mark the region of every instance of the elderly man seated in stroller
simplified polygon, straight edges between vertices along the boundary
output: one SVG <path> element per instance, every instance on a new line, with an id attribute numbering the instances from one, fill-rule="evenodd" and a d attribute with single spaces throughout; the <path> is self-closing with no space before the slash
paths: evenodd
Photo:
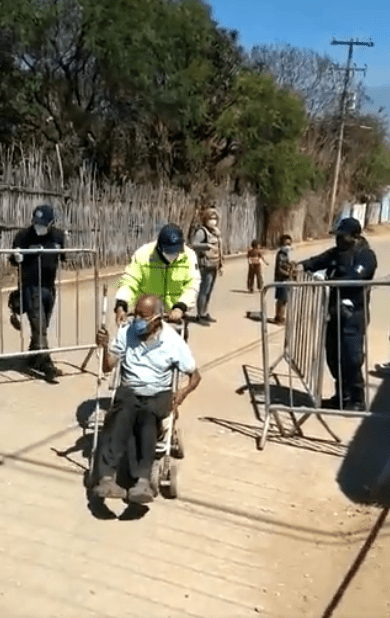
<path id="1" fill-rule="evenodd" d="M 116 393 L 112 412 L 103 428 L 97 462 L 100 481 L 93 491 L 102 498 L 127 498 L 130 502 L 143 503 L 153 501 L 153 491 L 149 481 L 154 459 L 157 440 L 158 421 L 168 416 L 173 409 L 177 414 L 177 409 L 189 393 L 197 387 L 201 378 L 193 357 L 188 346 L 177 332 L 169 325 L 163 322 L 163 301 L 158 297 L 150 294 L 141 296 L 135 305 L 134 318 L 130 323 L 120 329 L 116 339 L 109 349 L 109 335 L 106 329 L 100 329 L 97 334 L 97 344 L 103 346 L 103 372 L 110 372 L 117 362 L 121 362 L 121 381 Z M 137 482 L 128 492 L 116 483 L 116 473 L 124 453 L 126 454 L 131 478 L 138 478 Z M 189 377 L 188 384 L 173 395 L 172 390 L 172 376 L 174 367 Z"/>

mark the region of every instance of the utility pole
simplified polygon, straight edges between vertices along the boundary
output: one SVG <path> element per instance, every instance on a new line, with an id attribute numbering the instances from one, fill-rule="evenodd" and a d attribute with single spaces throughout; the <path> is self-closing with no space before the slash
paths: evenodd
<path id="1" fill-rule="evenodd" d="M 344 84 L 340 104 L 340 123 L 339 134 L 337 142 L 337 150 L 334 177 L 332 189 L 329 216 L 329 223 L 332 227 L 333 222 L 336 196 L 341 163 L 341 159 L 345 124 L 346 108 L 346 104 L 348 93 L 348 88 L 350 80 L 350 75 L 360 71 L 366 72 L 366 68 L 360 69 L 351 66 L 354 45 L 373 47 L 374 45 L 373 40 L 365 41 L 359 41 L 359 39 L 352 39 L 348 41 L 340 41 L 333 39 L 331 42 L 332 45 L 349 45 L 347 64 L 347 67 L 336 67 L 336 70 L 340 70 L 345 72 Z"/>

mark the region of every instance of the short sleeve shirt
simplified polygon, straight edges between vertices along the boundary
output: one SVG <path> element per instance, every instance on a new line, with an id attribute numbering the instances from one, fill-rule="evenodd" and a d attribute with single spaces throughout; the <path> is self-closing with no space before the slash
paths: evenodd
<path id="1" fill-rule="evenodd" d="M 156 339 L 147 342 L 139 339 L 131 323 L 121 328 L 110 349 L 111 353 L 119 357 L 121 364 L 121 384 L 130 387 L 137 395 L 152 396 L 158 393 L 172 388 L 172 371 L 175 366 L 183 373 L 192 374 L 196 367 L 195 361 L 189 348 L 180 335 L 168 324 L 164 323 Z"/>

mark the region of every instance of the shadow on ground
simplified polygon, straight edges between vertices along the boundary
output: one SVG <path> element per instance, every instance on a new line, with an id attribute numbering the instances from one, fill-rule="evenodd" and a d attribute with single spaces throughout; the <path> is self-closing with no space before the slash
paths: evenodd
<path id="1" fill-rule="evenodd" d="M 15 383 L 33 379 L 31 374 L 29 372 L 26 358 L 19 357 L 0 359 L 0 373 L 5 375 L 1 375 L 1 382 L 10 383 Z M 21 375 L 20 377 L 11 375 L 7 375 L 8 372 L 15 372 Z"/>
<path id="2" fill-rule="evenodd" d="M 267 436 L 267 441 L 273 443 L 302 450 L 338 457 L 344 457 L 346 452 L 346 447 L 336 442 L 332 439 L 327 439 L 316 437 L 293 435 L 282 436 L 274 422 L 272 423 Z M 227 419 L 207 416 L 209 417 L 199 417 L 200 421 L 211 423 L 237 434 L 250 438 L 256 448 L 259 439 L 261 435 L 262 425 L 261 421 L 256 425 L 252 425 L 241 423 Z"/>
<path id="3" fill-rule="evenodd" d="M 263 316 L 261 311 L 247 311 L 245 316 L 246 318 L 256 322 L 260 322 L 263 320 Z M 275 323 L 275 318 L 273 317 L 267 317 L 267 323 L 273 324 L 275 325 L 282 326 L 284 325 L 280 324 Z"/>
<path id="4" fill-rule="evenodd" d="M 375 500 L 370 497 L 370 490 L 374 485 L 390 456 L 390 376 L 384 378 L 371 405 L 371 411 L 379 413 L 384 416 L 379 418 L 373 415 L 362 420 L 349 446 L 348 451 L 338 473 L 337 478 L 341 491 L 353 502 L 369 504 L 374 502 L 383 507 L 390 507 L 390 481 L 387 487 L 383 487 L 380 493 L 376 495 Z"/>
<path id="5" fill-rule="evenodd" d="M 76 419 L 81 428 L 86 429 L 88 426 L 90 420 L 96 409 L 97 402 L 96 398 L 83 401 L 78 407 L 76 411 Z M 108 411 L 110 407 L 111 403 L 111 397 L 104 397 L 99 399 L 99 406 L 101 410 Z"/>
<path id="6" fill-rule="evenodd" d="M 39 372 L 35 371 L 28 366 L 27 357 L 15 357 L 11 358 L 0 359 L 0 384 L 5 383 L 15 383 L 24 382 L 30 380 L 38 380 L 47 381 L 44 375 Z M 62 366 L 67 365 L 80 372 L 80 369 L 76 366 L 63 361 L 59 361 L 55 363 L 57 366 L 62 365 Z M 62 378 L 75 375 L 76 371 L 64 371 Z M 14 376 L 15 372 L 20 376 Z"/>
<path id="7" fill-rule="evenodd" d="M 340 457 L 345 456 L 346 448 L 335 435 L 329 427 L 324 419 L 313 417 L 313 421 L 318 420 L 332 438 L 327 440 L 323 436 L 309 435 L 304 435 L 304 428 L 297 428 L 296 424 L 300 417 L 299 407 L 313 408 L 313 403 L 311 398 L 306 392 L 285 386 L 281 384 L 270 384 L 270 400 L 273 405 L 289 406 L 293 405 L 296 409 L 294 414 L 287 412 L 277 412 L 271 415 L 271 421 L 267 436 L 268 441 L 304 450 Z M 248 391 L 256 420 L 259 422 L 255 425 L 245 424 L 228 419 L 213 417 L 200 417 L 199 420 L 209 422 L 249 438 L 257 445 L 262 434 L 264 423 L 264 401 L 265 393 L 262 372 L 258 368 L 243 364 L 243 370 L 246 382 L 236 390 L 237 394 L 242 395 Z"/>

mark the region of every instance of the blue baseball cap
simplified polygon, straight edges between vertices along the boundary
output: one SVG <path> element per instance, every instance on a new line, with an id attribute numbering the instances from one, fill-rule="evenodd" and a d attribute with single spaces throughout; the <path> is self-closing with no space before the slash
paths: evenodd
<path id="1" fill-rule="evenodd" d="M 54 211 L 51 205 L 45 204 L 38 206 L 34 209 L 32 219 L 32 224 L 38 224 L 46 227 L 53 223 L 54 219 Z"/>
<path id="2" fill-rule="evenodd" d="M 158 248 L 163 252 L 169 254 L 173 254 L 178 253 L 183 251 L 184 247 L 184 236 L 182 230 L 175 224 L 171 223 L 163 226 L 159 233 L 157 241 Z"/>

